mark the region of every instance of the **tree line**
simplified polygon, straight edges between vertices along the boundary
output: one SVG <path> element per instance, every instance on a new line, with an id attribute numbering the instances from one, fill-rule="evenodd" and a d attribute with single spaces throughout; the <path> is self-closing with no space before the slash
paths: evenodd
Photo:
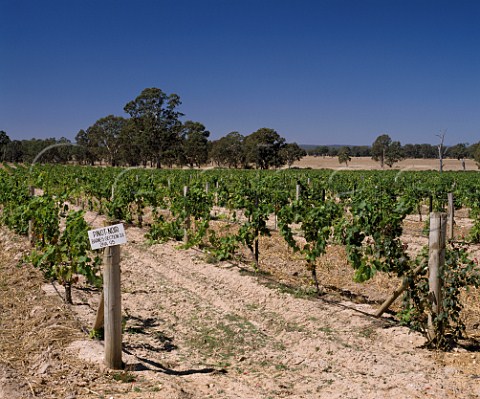
<path id="1" fill-rule="evenodd" d="M 322 156 L 337 157 L 343 148 L 348 147 L 350 156 L 353 157 L 372 157 L 372 146 L 318 146 L 307 150 L 307 154 L 313 156 Z M 438 158 L 438 150 L 436 145 L 426 144 L 404 144 L 400 149 L 402 157 L 406 159 L 409 158 L 436 159 Z M 468 159 L 474 159 L 478 143 L 470 145 L 462 143 L 445 148 L 447 149 L 445 156 L 446 158 L 459 159 L 463 158 Z"/>
<path id="2" fill-rule="evenodd" d="M 91 126 L 78 132 L 73 143 L 65 138 L 58 139 L 11 141 L 6 132 L 1 131 L 0 144 L 0 153 L 3 161 L 16 162 L 32 162 L 36 159 L 41 162 L 74 162 L 93 165 L 98 163 L 119 166 L 184 167 L 182 166 L 197 167 L 210 163 L 220 166 L 243 168 L 255 167 L 261 169 L 277 168 L 285 165 L 289 165 L 305 156 L 306 152 L 295 143 L 289 143 L 272 128 L 261 128 L 245 137 L 237 132 L 232 132 L 218 140 L 209 141 L 210 133 L 202 123 L 189 120 L 182 122 L 183 114 L 177 108 L 182 104 L 178 94 L 167 94 L 157 88 L 146 88 L 138 96 L 124 106 L 124 111 L 129 117 L 110 115 L 100 118 Z M 43 148 L 54 146 L 39 156 Z"/>
<path id="3" fill-rule="evenodd" d="M 2 161 L 22 163 L 40 162 L 59 163 L 75 162 L 81 164 L 105 164 L 113 166 L 190 167 L 199 167 L 208 163 L 221 167 L 268 169 L 290 165 L 308 154 L 296 143 L 289 143 L 272 128 L 261 128 L 246 136 L 234 131 L 217 140 L 209 141 L 210 133 L 202 123 L 189 120 L 182 122 L 184 115 L 178 109 L 182 102 L 177 94 L 167 94 L 158 88 L 146 88 L 133 100 L 128 102 L 122 109 L 129 117 L 110 115 L 100 118 L 91 126 L 78 132 L 73 143 L 66 138 L 57 138 L 22 140 L 11 140 L 5 131 L 0 131 L 0 156 Z M 468 158 L 475 159 L 480 166 L 480 143 L 472 145 L 461 143 L 448 147 L 443 147 L 443 138 L 440 146 L 427 144 L 407 144 L 402 146 L 399 141 L 393 141 L 387 134 L 379 135 L 371 146 L 319 146 L 308 151 L 309 155 L 338 157 L 339 162 L 348 164 L 352 157 L 371 157 L 381 163 L 390 166 L 404 158 L 455 158 L 463 161 Z"/>
<path id="4" fill-rule="evenodd" d="M 352 157 L 370 157 L 374 160 L 379 162 L 382 168 L 387 164 L 390 168 L 397 162 L 403 159 L 415 158 L 432 159 L 438 159 L 441 161 L 445 158 L 458 159 L 465 170 L 465 159 L 474 159 L 480 167 L 480 142 L 475 144 L 460 143 L 452 146 L 446 146 L 442 143 L 446 134 L 438 135 L 441 139 L 440 143 L 436 145 L 426 144 L 406 144 L 402 146 L 399 141 L 393 141 L 388 134 L 384 134 L 377 137 L 371 146 L 318 146 L 307 151 L 308 155 L 314 156 L 333 157 L 338 157 L 339 163 L 345 163 L 347 166 Z"/>

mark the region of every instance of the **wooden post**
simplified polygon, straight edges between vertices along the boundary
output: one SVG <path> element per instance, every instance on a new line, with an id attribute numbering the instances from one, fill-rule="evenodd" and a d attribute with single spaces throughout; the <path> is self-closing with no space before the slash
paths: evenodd
<path id="1" fill-rule="evenodd" d="M 205 191 L 207 195 L 209 192 L 209 186 L 210 188 L 209 182 L 206 182 L 205 187 Z"/>
<path id="2" fill-rule="evenodd" d="M 122 354 L 122 323 L 121 300 L 120 258 L 120 245 L 105 248 L 104 257 L 104 305 L 105 361 L 106 366 L 111 369 L 123 369 Z"/>
<path id="3" fill-rule="evenodd" d="M 141 199 L 140 198 L 137 202 L 137 210 L 138 218 L 137 216 L 138 222 L 138 224 L 140 228 L 143 227 L 143 213 L 142 209 L 143 205 L 143 200 Z"/>
<path id="4" fill-rule="evenodd" d="M 34 225 L 34 221 L 32 218 L 30 221 L 29 219 L 28 230 L 28 236 L 30 244 L 33 246 L 35 245 L 35 238 Z M 30 184 L 29 189 L 29 196 L 32 197 L 34 196 L 35 190 L 34 186 Z"/>
<path id="5" fill-rule="evenodd" d="M 215 183 L 215 188 L 216 190 L 214 196 L 214 205 L 217 206 L 218 206 L 218 195 L 219 183 L 217 180 Z"/>
<path id="6" fill-rule="evenodd" d="M 186 244 L 188 241 L 188 231 L 190 227 L 190 215 L 187 215 L 185 222 L 184 241 Z M 184 186 L 183 189 L 183 196 L 186 197 L 187 197 L 188 193 L 188 186 Z"/>
<path id="7" fill-rule="evenodd" d="M 405 276 L 402 282 L 392 294 L 381 306 L 377 311 L 375 314 L 376 317 L 380 317 L 391 305 L 400 295 L 408 286 L 408 276 Z M 423 265 L 416 267 L 412 273 L 412 277 L 413 277 L 422 271 L 423 267 Z"/>
<path id="8" fill-rule="evenodd" d="M 442 310 L 442 283 L 440 271 L 445 263 L 446 231 L 447 214 L 439 212 L 432 212 L 430 215 L 429 253 L 429 259 L 428 263 L 429 269 L 429 296 L 432 303 L 432 311 L 428 316 L 428 338 L 433 341 L 439 335 L 443 334 L 443 327 L 442 323 L 437 323 L 436 330 L 433 320 Z"/>
<path id="9" fill-rule="evenodd" d="M 298 201 L 300 199 L 301 187 L 298 183 L 296 186 L 296 201 Z"/>
<path id="10" fill-rule="evenodd" d="M 448 230 L 447 239 L 452 240 L 454 236 L 454 200 L 453 193 L 448 193 Z"/>
<path id="11" fill-rule="evenodd" d="M 307 179 L 307 185 L 310 186 L 311 182 L 311 180 L 309 176 Z"/>
<path id="12" fill-rule="evenodd" d="M 104 293 L 102 290 L 99 306 L 97 310 L 97 312 L 95 322 L 93 328 L 94 331 L 97 331 L 103 328 L 104 326 Z"/>
<path id="13" fill-rule="evenodd" d="M 75 203 L 77 207 L 78 206 L 80 205 L 80 198 L 78 194 L 75 199 Z M 76 178 L 75 179 L 75 183 L 76 187 L 79 187 L 79 181 L 78 177 Z"/>

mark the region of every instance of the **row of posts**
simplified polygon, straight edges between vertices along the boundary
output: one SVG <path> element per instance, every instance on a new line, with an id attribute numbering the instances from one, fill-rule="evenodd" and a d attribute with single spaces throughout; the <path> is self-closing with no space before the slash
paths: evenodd
<path id="1" fill-rule="evenodd" d="M 93 330 L 97 330 L 104 326 L 105 346 L 105 360 L 106 366 L 112 369 L 123 369 L 122 354 L 122 321 L 121 298 L 120 261 L 120 245 L 104 248 L 104 286 Z M 444 333 L 442 324 L 438 322 L 435 330 L 433 319 L 442 312 L 442 282 L 440 270 L 445 263 L 445 254 L 447 235 L 447 224 L 448 226 L 448 238 L 453 239 L 454 219 L 454 206 L 453 193 L 448 193 L 448 213 L 438 212 L 431 212 L 430 216 L 428 276 L 430 297 L 432 301 L 432 312 L 428 316 L 428 336 L 431 340 L 435 339 L 435 335 Z M 406 287 L 405 280 L 402 284 L 377 312 L 377 316 L 381 315 L 400 294 Z M 300 185 L 296 187 L 296 197 L 298 201 L 300 194 Z M 187 197 L 188 187 L 184 186 L 183 195 Z M 30 195 L 34 195 L 33 187 L 30 187 Z M 33 230 L 31 225 L 29 233 L 33 235 Z M 207 183 L 205 189 L 208 193 L 209 184 Z M 418 267 L 413 273 L 419 273 Z"/>
<path id="2" fill-rule="evenodd" d="M 432 301 L 432 311 L 428 318 L 428 336 L 432 341 L 435 337 L 435 334 L 443 334 L 443 328 L 442 323 L 437 323 L 438 329 L 435 331 L 433 319 L 442 312 L 442 283 L 440 271 L 445 263 L 445 252 L 447 239 L 452 240 L 454 236 L 454 198 L 453 193 L 448 193 L 448 209 L 447 213 L 441 212 L 432 212 L 432 198 L 431 196 L 429 205 L 430 215 L 429 246 L 428 276 L 430 297 Z M 407 280 L 405 279 L 400 286 L 375 314 L 379 316 L 384 313 L 393 302 L 407 287 Z M 296 201 L 300 200 L 301 190 L 301 186 L 296 184 Z M 421 265 L 412 273 L 417 274 L 421 271 Z M 188 192 L 188 187 L 184 185 L 184 197 Z M 209 190 L 209 183 L 207 182 L 205 188 L 207 194 Z M 310 178 L 307 183 L 310 184 Z"/>

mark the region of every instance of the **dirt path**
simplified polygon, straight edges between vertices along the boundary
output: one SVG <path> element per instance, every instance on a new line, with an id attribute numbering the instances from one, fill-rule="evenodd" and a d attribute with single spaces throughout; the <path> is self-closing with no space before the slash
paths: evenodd
<path id="1" fill-rule="evenodd" d="M 144 230 L 132 227 L 127 230 L 129 243 L 122 247 L 123 306 L 126 319 L 124 342 L 127 363 L 138 371 L 133 372 L 137 380 L 135 388 L 155 397 L 216 398 L 377 398 L 381 397 L 398 398 L 480 398 L 478 354 L 463 354 L 471 366 L 465 369 L 465 360 L 458 369 L 450 359 L 445 367 L 445 357 L 420 348 L 424 341 L 421 336 L 386 320 L 377 320 L 369 315 L 374 311 L 370 306 L 325 299 L 307 300 L 259 284 L 258 279 L 227 263 L 212 265 L 204 262 L 204 255 L 197 250 L 178 251 L 176 242 L 147 247 L 144 243 Z M 98 297 L 90 292 L 77 291 L 76 302 L 89 303 L 80 316 L 86 325 L 92 325 Z M 101 226 L 101 219 L 92 214 L 96 224 Z M 451 359 L 462 354 L 450 354 Z"/>
<path id="2" fill-rule="evenodd" d="M 84 331 L 92 326 L 100 295 L 98 291 L 89 289 L 74 289 L 74 307 L 65 307 L 50 284 L 41 285 L 39 273 L 28 268 L 17 269 L 18 254 L 25 250 L 25 242 L 3 229 L 0 236 L 2 254 L 0 274 L 1 317 L 0 397 L 137 398 L 367 398 L 480 398 L 480 353 L 464 351 L 439 355 L 421 348 L 424 338 L 386 318 L 378 320 L 370 316 L 375 310 L 367 304 L 354 304 L 332 295 L 316 299 L 302 298 L 261 283 L 262 278 L 225 262 L 214 265 L 205 262 L 205 254 L 196 250 L 177 250 L 178 242 L 146 246 L 144 236 L 145 230 L 129 226 L 127 230 L 128 244 L 122 246 L 122 279 L 124 326 L 124 359 L 127 371 L 109 372 L 102 367 L 103 347 L 101 342 L 89 339 Z M 105 219 L 89 211 L 86 218 L 96 227 L 102 226 Z"/>

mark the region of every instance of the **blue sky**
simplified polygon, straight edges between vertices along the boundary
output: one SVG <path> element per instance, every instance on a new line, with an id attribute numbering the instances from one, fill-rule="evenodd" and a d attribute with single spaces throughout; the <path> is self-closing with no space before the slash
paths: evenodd
<path id="1" fill-rule="evenodd" d="M 371 144 L 378 135 L 386 133 L 403 143 L 437 143 L 437 133 L 446 129 L 446 143 L 479 142 L 480 135 L 480 1 L 372 0 L 173 0 L 169 1 L 37 0 L 0 0 L 0 127 L 13 139 L 56 137 L 74 138 L 78 130 L 87 128 L 100 118 L 112 114 L 124 116 L 123 107 L 146 87 L 158 87 L 168 94 L 176 93 L 181 97 L 184 120 L 201 121 L 216 139 L 234 130 L 246 135 L 262 127 L 273 128 L 288 141 L 306 144 Z"/>

